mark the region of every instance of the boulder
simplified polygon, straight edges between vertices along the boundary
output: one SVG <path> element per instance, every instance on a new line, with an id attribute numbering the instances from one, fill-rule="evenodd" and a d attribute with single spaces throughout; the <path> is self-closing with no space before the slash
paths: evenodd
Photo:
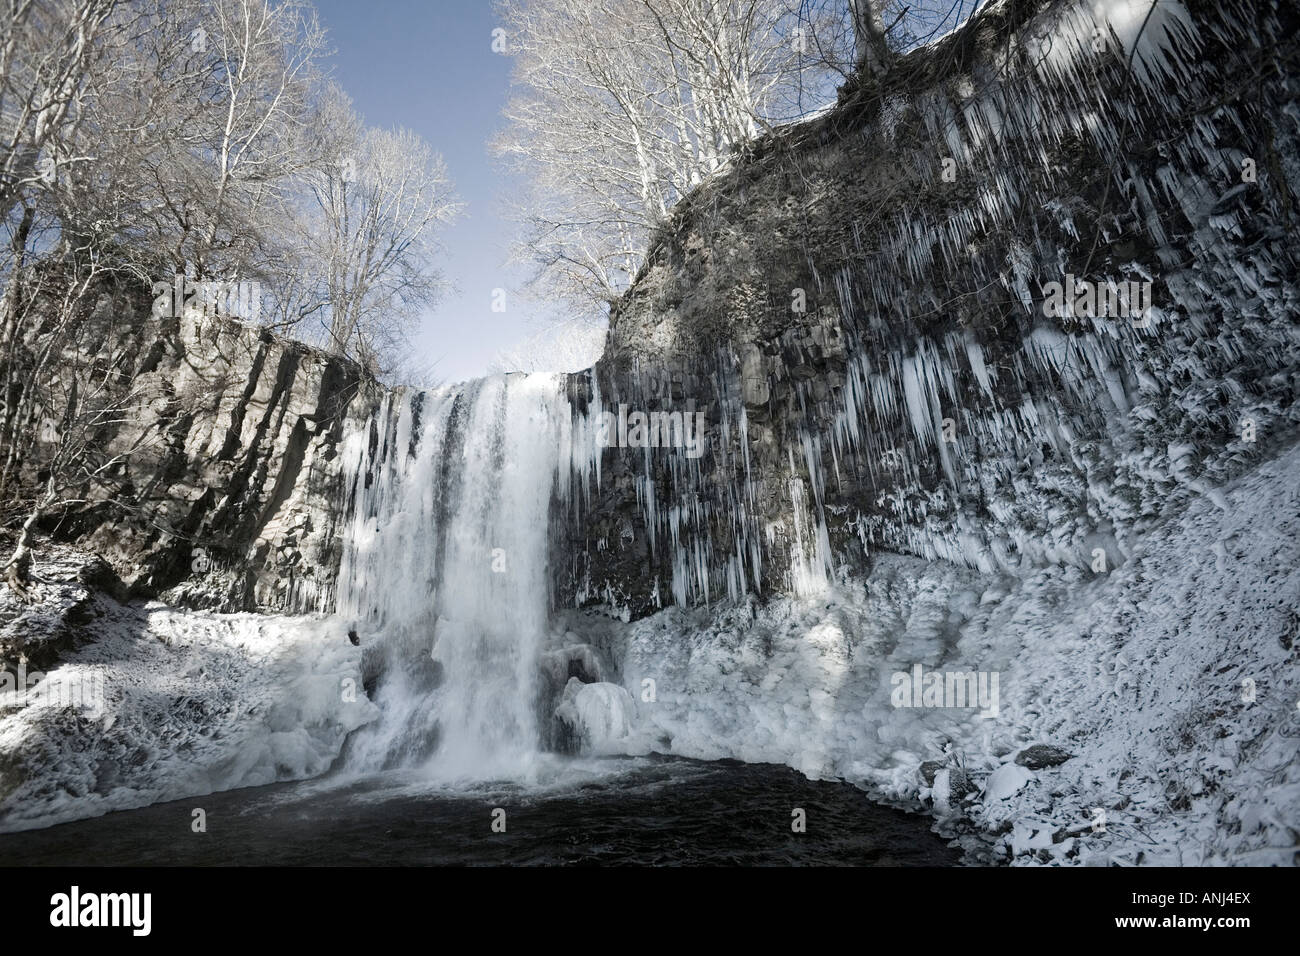
<path id="1" fill-rule="evenodd" d="M 1071 758 L 1073 754 L 1054 746 L 1043 744 L 1036 744 L 1021 751 L 1015 758 L 1015 763 L 1032 770 L 1038 770 L 1056 766 Z"/>
<path id="2" fill-rule="evenodd" d="M 1033 774 L 1027 769 L 1015 763 L 1008 763 L 1003 765 L 991 774 L 985 782 L 984 795 L 986 801 L 995 801 L 1005 799 L 1017 793 L 1033 778 Z"/>

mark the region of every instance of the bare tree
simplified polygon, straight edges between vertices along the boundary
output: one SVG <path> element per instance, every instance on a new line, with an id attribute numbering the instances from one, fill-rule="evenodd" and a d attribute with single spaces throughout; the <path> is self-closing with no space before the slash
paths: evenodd
<path id="1" fill-rule="evenodd" d="M 296 175 L 315 158 L 302 149 L 325 46 L 324 33 L 310 7 L 296 0 L 273 4 L 265 0 L 125 0 L 114 23 L 119 31 L 103 46 L 92 79 L 93 108 L 86 111 L 83 141 L 99 190 L 88 191 L 84 218 L 119 224 L 127 242 L 142 258 L 190 269 L 197 276 L 216 279 L 241 277 L 273 256 L 276 228 L 291 197 Z"/>
<path id="2" fill-rule="evenodd" d="M 541 294 L 562 299 L 588 317 L 596 317 L 625 290 L 640 267 L 648 236 L 680 199 L 726 165 L 733 153 L 756 135 L 833 101 L 837 83 L 855 73 L 875 75 L 885 70 L 894 54 L 957 24 L 971 0 L 679 0 L 497 0 L 507 51 L 514 59 L 514 94 L 504 113 L 509 126 L 493 141 L 494 152 L 525 186 L 515 201 L 514 215 L 523 230 L 515 254 L 536 267 L 531 285 Z"/>
<path id="3" fill-rule="evenodd" d="M 22 189 L 45 180 L 47 165 L 56 162 L 57 145 L 77 101 L 84 95 L 89 64 L 93 58 L 99 32 L 116 7 L 116 0 L 4 0 L 0 11 L 0 105 L 0 219 L 8 219 Z"/>
<path id="4" fill-rule="evenodd" d="M 890 53 L 886 38 L 886 29 L 881 20 L 880 12 L 881 4 L 875 0 L 848 0 L 854 28 L 855 48 L 855 67 L 861 72 L 877 75 L 883 72 L 888 64 Z"/>
<path id="5" fill-rule="evenodd" d="M 432 264 L 438 251 L 437 231 L 457 215 L 461 206 L 454 199 L 443 160 L 419 137 L 407 130 L 365 129 L 342 94 L 336 90 L 322 104 L 319 129 L 323 131 L 317 150 L 324 158 L 313 168 L 303 172 L 307 198 L 294 218 L 293 234 L 307 256 L 303 266 L 319 279 L 315 287 L 305 284 L 294 293 L 298 317 L 319 314 L 329 349 L 356 358 L 374 372 L 387 371 L 403 349 L 411 320 L 441 292 L 445 281 Z"/>
<path id="6" fill-rule="evenodd" d="M 772 0 L 503 0 L 498 5 L 510 54 L 515 58 L 515 94 L 505 112 L 510 125 L 494 143 L 495 153 L 530 186 L 515 212 L 526 232 L 518 252 L 538 265 L 538 278 L 547 289 L 590 311 L 620 294 L 640 266 L 646 235 L 681 197 L 727 163 L 735 148 L 778 119 L 777 93 L 799 67 L 800 53 L 789 32 L 797 25 L 793 9 Z"/>
<path id="7" fill-rule="evenodd" d="M 562 323 L 545 327 L 514 346 L 501 350 L 490 365 L 490 370 L 497 373 L 574 372 L 590 368 L 603 354 L 607 331 L 573 319 Z"/>

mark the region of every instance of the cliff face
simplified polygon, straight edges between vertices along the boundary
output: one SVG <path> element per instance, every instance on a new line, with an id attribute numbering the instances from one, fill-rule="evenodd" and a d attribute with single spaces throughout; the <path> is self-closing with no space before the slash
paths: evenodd
<path id="1" fill-rule="evenodd" d="M 106 333 L 135 395 L 145 396 L 100 433 L 100 459 L 121 458 L 102 485 L 84 490 L 92 501 L 49 518 L 47 531 L 103 554 L 132 593 L 157 597 L 174 605 L 230 610 L 324 610 L 332 607 L 340 547 L 337 531 L 342 497 L 340 446 L 348 421 L 365 421 L 380 392 L 352 363 L 235 320 L 200 316 L 191 311 L 179 319 L 118 320 Z"/>
<path id="2" fill-rule="evenodd" d="M 808 588 L 889 550 L 1022 576 L 1049 563 L 1102 572 L 1124 562 L 1145 528 L 1192 495 L 1208 493 L 1295 438 L 1300 351 L 1295 231 L 1300 209 L 1300 93 L 1294 85 L 1298 16 L 1293 5 L 1198 1 L 1152 4 L 1122 1 L 1095 5 L 1054 2 L 994 2 L 957 34 L 906 56 L 879 83 L 848 90 L 827 114 L 769 136 L 680 206 L 656 237 L 647 265 L 613 315 L 607 353 L 592 375 L 573 379 L 570 397 L 586 411 L 703 411 L 707 451 L 696 459 L 681 448 L 611 448 L 556 525 L 559 603 L 605 603 L 635 618 L 664 605 Z"/>
<path id="3" fill-rule="evenodd" d="M 1295 229 L 1300 212 L 1300 95 L 1294 83 L 1297 13 L 1290 5 L 1126 0 L 1095 6 L 1049 0 L 995 1 L 956 34 L 901 58 L 881 80 L 847 89 L 829 112 L 766 136 L 678 207 L 654 238 L 646 266 L 612 316 L 607 354 L 592 372 L 568 380 L 579 428 L 602 412 L 703 414 L 703 455 L 682 447 L 613 447 L 585 463 L 553 517 L 550 544 L 556 606 L 599 604 L 636 618 L 663 606 L 812 590 L 887 550 L 1020 576 L 1056 563 L 1099 573 L 1123 563 L 1146 528 L 1193 495 L 1209 493 L 1295 437 L 1300 346 Z M 123 457 L 107 490 L 45 522 L 48 530 L 101 551 L 132 589 L 178 604 L 226 609 L 331 610 L 344 508 L 340 442 L 350 423 L 363 428 L 381 393 L 352 365 L 245 324 L 193 317 L 118 323 L 104 333 L 127 354 L 135 381 L 158 399 L 105 431 L 104 448 Z"/>

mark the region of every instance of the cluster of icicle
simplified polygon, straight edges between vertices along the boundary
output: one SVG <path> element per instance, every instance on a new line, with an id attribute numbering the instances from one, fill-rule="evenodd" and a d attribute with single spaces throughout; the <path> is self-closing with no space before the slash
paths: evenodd
<path id="1" fill-rule="evenodd" d="M 764 526 L 755 499 L 755 477 L 749 457 L 749 439 L 745 408 L 737 399 L 738 387 L 733 373 L 721 386 L 726 399 L 718 404 L 721 421 L 708 423 L 704 438 L 707 454 L 695 458 L 682 446 L 646 446 L 614 452 L 633 455 L 639 464 L 634 487 L 650 552 L 658 565 L 661 555 L 670 568 L 670 581 L 653 583 L 653 598 L 662 604 L 668 594 L 674 603 L 684 605 L 726 598 L 734 602 L 759 589 L 763 566 L 764 543 L 771 547 L 773 528 Z M 589 373 L 587 408 L 575 412 L 567 449 L 571 462 L 572 486 L 562 490 L 573 520 L 581 520 L 585 507 L 601 486 L 601 461 L 609 452 L 608 440 L 600 431 L 601 416 L 616 414 L 603 400 L 595 371 Z M 817 533 L 804 508 L 796 522 L 794 555 L 807 555 L 803 536 Z M 580 603 L 591 597 L 607 597 L 609 583 L 587 581 L 576 597 Z M 822 574 L 804 561 L 801 566 L 805 577 Z M 728 529 L 725 537 L 712 533 L 720 521 Z M 648 408 L 650 403 L 634 394 L 636 408 Z M 792 590 L 813 586 L 791 578 Z M 797 489 L 802 483 L 795 477 L 791 486 Z"/>
<path id="2" fill-rule="evenodd" d="M 881 547 L 1008 573 L 1059 561 L 1089 567 L 1099 546 L 1111 561 L 1124 559 L 1136 530 L 1179 494 L 1205 493 L 1254 453 L 1237 429 L 1248 416 L 1262 433 L 1294 423 L 1299 346 L 1293 254 L 1265 226 L 1282 218 L 1271 194 L 1245 185 L 1239 172 L 1254 148 L 1243 133 L 1266 122 L 1247 108 L 1204 110 L 1229 83 L 1202 55 L 1209 39 L 1236 51 L 1279 39 L 1276 17 L 1233 2 L 1189 10 L 1173 0 L 1051 4 L 958 87 L 893 97 L 863 136 L 874 151 L 918 172 L 917 190 L 933 201 L 888 209 L 877 222 L 852 224 L 857 246 L 825 269 L 809 263 L 818 291 L 837 299 L 848 367 L 828 388 L 784 376 L 770 381 L 780 465 L 755 467 L 737 356 L 729 347 L 699 360 L 712 394 L 691 397 L 710 410 L 703 457 L 679 447 L 607 448 L 598 423 L 618 406 L 685 411 L 663 397 L 664 369 L 634 367 L 617 398 L 601 395 L 599 374 L 590 372 L 585 408 L 570 408 L 556 380 L 494 380 L 402 400 L 379 414 L 368 436 L 354 436 L 352 520 L 340 578 L 339 609 L 361 619 L 401 620 L 448 587 L 484 585 L 491 602 L 493 578 L 456 580 L 448 547 L 470 560 L 464 535 L 481 534 L 487 548 L 515 538 L 501 521 L 527 525 L 530 574 L 544 579 L 546 504 L 552 495 L 578 523 L 602 488 L 602 470 L 616 453 L 633 462 L 637 504 L 655 567 L 667 567 L 668 579 L 643 583 L 656 602 L 684 604 L 741 599 L 766 585 L 803 595 L 823 589 L 850 555 Z M 1139 320 L 1078 315 L 1068 324 L 1044 311 L 1044 287 L 1069 275 L 1094 283 L 1154 282 L 1153 305 Z M 536 495 L 516 491 L 514 504 L 467 494 L 464 482 L 500 483 L 500 475 L 528 475 Z M 944 158 L 979 184 L 974 203 L 945 199 Z M 1105 169 L 1105 209 L 1077 194 L 1076 169 Z M 628 583 L 589 579 L 576 597 L 617 603 Z M 1113 255 L 1111 244 L 1136 237 L 1147 258 Z M 927 146 L 894 141 L 903 127 L 925 131 Z M 476 429 L 498 435 L 500 447 L 463 439 Z M 1295 120 L 1282 109 L 1283 134 L 1297 142 Z M 410 582 L 400 593 L 377 582 L 380 575 Z M 382 549 L 375 548 L 374 521 L 388 525 Z M 1159 162 L 1139 158 L 1149 143 L 1159 143 Z M 545 594 L 530 583 L 529 615 Z"/>
<path id="3" fill-rule="evenodd" d="M 865 138 L 919 171 L 934 202 L 888 211 L 877 223 L 852 225 L 860 244 L 827 273 L 849 341 L 848 373 L 820 402 L 803 381 L 774 381 L 773 394 L 793 395 L 799 423 L 783 435 L 784 476 L 754 474 L 735 357 L 723 350 L 714 369 L 709 455 L 695 460 L 672 448 L 624 450 L 640 459 L 637 495 L 651 549 L 672 568 L 663 593 L 679 604 L 733 599 L 760 588 L 766 564 L 778 566 L 780 588 L 805 594 L 826 585 L 844 556 L 832 543 L 851 533 L 862 548 L 887 548 L 1010 573 L 1049 562 L 1094 565 L 1097 548 L 1122 561 L 1135 530 L 1179 494 L 1204 493 L 1253 452 L 1238 430 L 1246 417 L 1263 430 L 1295 421 L 1295 370 L 1300 363 L 1293 261 L 1283 243 L 1246 240 L 1252 219 L 1279 218 L 1276 202 L 1242 184 L 1243 163 L 1255 149 L 1243 132 L 1264 122 L 1243 110 L 1202 108 L 1232 83 L 1201 56 L 1210 38 L 1236 51 L 1281 39 L 1274 14 L 1234 2 L 1188 9 L 1173 0 L 1050 4 L 958 92 L 935 88 L 891 104 Z M 1155 302 L 1140 318 L 1078 316 L 1068 325 L 1043 311 L 1044 286 L 1071 274 L 1097 284 L 1153 281 Z M 576 415 L 571 452 L 575 494 L 599 487 L 602 452 L 584 432 L 602 408 L 598 391 L 589 411 Z M 979 183 L 974 204 L 943 202 L 942 158 Z M 1107 170 L 1103 214 L 1072 190 L 1071 173 L 1099 166 Z M 755 499 L 762 482 L 781 482 L 786 521 L 766 518 Z M 1141 262 L 1110 253 L 1122 230 L 1152 252 Z M 875 490 L 871 507 L 846 513 L 839 496 L 866 487 Z M 929 148 L 891 143 L 901 124 L 927 132 Z M 1159 163 L 1140 159 L 1158 142 Z M 1295 142 L 1294 116 L 1284 133 Z"/>

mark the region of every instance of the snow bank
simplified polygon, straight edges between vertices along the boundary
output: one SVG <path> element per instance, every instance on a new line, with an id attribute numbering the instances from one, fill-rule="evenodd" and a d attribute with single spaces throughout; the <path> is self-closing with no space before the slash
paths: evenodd
<path id="1" fill-rule="evenodd" d="M 845 777 L 888 799 L 948 801 L 1017 862 L 1141 863 L 1177 865 L 1295 863 L 1300 814 L 1300 679 L 1293 661 L 1300 623 L 1300 452 L 1299 445 L 1138 538 L 1126 563 L 1102 575 L 1070 566 L 1050 568 L 1021 581 L 895 555 L 880 555 L 865 585 L 833 590 L 824 597 L 707 612 L 672 609 L 630 625 L 622 636 L 622 682 L 633 698 L 637 718 L 627 746 L 695 757 L 782 762 L 812 777 Z M 998 716 L 982 717 L 974 706 L 896 706 L 891 694 L 918 665 L 926 672 L 998 675 Z M 1032 770 L 1014 763 L 1016 755 L 1034 743 L 1051 743 L 1075 755 L 1057 766 Z M 943 770 L 928 788 L 920 771 L 923 761 Z M 974 784 L 956 793 L 957 777 Z"/>
<path id="2" fill-rule="evenodd" d="M 0 699 L 0 831 L 27 829 L 183 797 L 318 775 L 329 768 L 349 731 L 371 720 L 374 712 L 360 685 L 360 652 L 334 622 L 318 617 L 275 618 L 248 614 L 224 615 L 174 610 L 159 604 L 128 608 L 101 597 L 93 607 L 99 617 L 88 625 L 98 640 L 71 654 L 38 685 L 45 693 Z"/>

